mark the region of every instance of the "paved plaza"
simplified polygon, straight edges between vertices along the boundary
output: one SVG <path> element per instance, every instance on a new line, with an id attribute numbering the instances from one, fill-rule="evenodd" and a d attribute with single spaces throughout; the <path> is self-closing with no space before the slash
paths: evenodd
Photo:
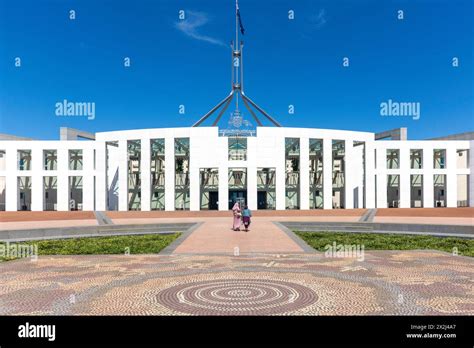
<path id="1" fill-rule="evenodd" d="M 1 263 L 0 314 L 9 315 L 18 314 L 58 315 L 65 314 L 100 315 L 321 315 L 357 315 L 394 314 L 409 315 L 474 314 L 474 262 L 471 258 L 430 251 L 366 251 L 364 262 L 349 258 L 331 259 L 320 253 L 306 254 L 268 254 L 229 256 L 189 255 L 178 254 L 168 255 L 63 256 L 41 257 L 36 261 L 21 260 Z"/>
<path id="2" fill-rule="evenodd" d="M 236 232 L 231 229 L 231 217 L 221 212 L 209 212 L 202 214 L 191 212 L 154 212 L 107 212 L 108 223 L 115 225 L 125 224 L 190 223 L 194 226 L 158 255 L 113 255 L 41 256 L 35 261 L 24 259 L 0 263 L 0 314 L 5 315 L 265 315 L 466 315 L 474 315 L 474 259 L 436 251 L 366 251 L 363 260 L 356 257 L 332 258 L 310 248 L 290 231 L 278 223 L 282 221 L 321 221 L 356 222 L 365 216 L 365 210 L 325 213 L 256 213 L 249 232 Z M 60 221 L 66 224 L 80 220 L 92 223 L 95 215 L 87 213 L 70 214 L 53 212 L 47 216 L 39 214 L 5 214 L 1 223 L 10 226 L 19 222 L 31 226 Z M 437 211 L 447 219 L 472 219 L 472 210 L 448 210 Z M 381 211 L 378 216 L 393 219 L 404 219 L 413 214 L 412 210 L 404 212 Z M 431 221 L 434 211 L 419 210 L 414 217 Z"/>

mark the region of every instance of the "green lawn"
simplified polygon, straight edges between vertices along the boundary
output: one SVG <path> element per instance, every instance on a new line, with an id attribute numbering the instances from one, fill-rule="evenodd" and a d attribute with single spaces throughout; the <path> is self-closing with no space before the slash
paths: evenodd
<path id="1" fill-rule="evenodd" d="M 474 240 L 451 237 L 439 237 L 416 235 L 361 233 L 323 232 L 305 232 L 295 231 L 295 233 L 313 248 L 319 251 L 325 251 L 324 247 L 335 242 L 338 244 L 350 245 L 354 244 L 363 245 L 365 250 L 401 250 L 430 249 L 444 251 L 452 253 L 455 246 L 459 255 L 469 256 L 474 257 Z"/>
<path id="2" fill-rule="evenodd" d="M 38 255 L 75 255 L 108 254 L 125 254 L 127 250 L 131 254 L 154 254 L 160 251 L 176 239 L 180 233 L 173 234 L 156 234 L 140 235 L 118 236 L 101 237 L 75 238 L 55 240 L 48 240 L 21 242 L 15 243 L 23 245 L 37 245 Z M 12 260 L 14 257 L 6 257 L 0 254 L 0 261 Z M 4 242 L 0 242 L 0 250 L 7 248 Z M 10 248 L 14 243 L 10 243 Z"/>

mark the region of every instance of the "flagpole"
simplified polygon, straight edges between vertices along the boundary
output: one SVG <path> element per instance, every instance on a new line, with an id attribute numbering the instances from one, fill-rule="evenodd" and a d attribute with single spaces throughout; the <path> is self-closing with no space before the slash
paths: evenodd
<path id="1" fill-rule="evenodd" d="M 244 80 L 243 71 L 243 43 L 239 41 L 239 29 L 243 36 L 244 34 L 244 30 L 241 19 L 238 0 L 235 0 L 235 42 L 231 43 L 232 54 L 231 67 L 231 91 L 229 95 L 206 114 L 197 122 L 192 126 L 196 128 L 223 106 L 212 126 L 216 126 L 230 104 L 234 96 L 236 100 L 236 110 L 232 113 L 231 120 L 239 116 L 242 121 L 242 115 L 238 109 L 239 105 L 238 101 L 239 97 L 237 94 L 240 94 L 244 107 L 248 110 L 259 126 L 263 126 L 256 114 L 249 105 L 252 106 L 275 126 L 280 127 L 282 126 L 243 92 L 244 88 L 243 84 Z M 238 132 L 228 133 L 228 135 L 243 134 Z"/>
<path id="2" fill-rule="evenodd" d="M 237 51 L 241 50 L 239 49 L 238 32 L 238 11 L 239 9 L 238 4 L 238 0 L 236 0 L 235 5 L 236 3 L 235 16 L 235 50 Z M 238 83 L 239 77 L 239 67 L 237 66 L 235 66 L 235 82 Z M 236 101 L 236 108 L 238 111 L 238 97 L 237 94 L 235 99 Z M 239 66 L 240 64 L 240 56 L 239 59 Z"/>
<path id="3" fill-rule="evenodd" d="M 239 9 L 238 4 L 238 0 L 236 0 L 235 18 L 235 35 L 236 49 L 238 50 L 239 45 L 238 42 L 238 11 Z"/>

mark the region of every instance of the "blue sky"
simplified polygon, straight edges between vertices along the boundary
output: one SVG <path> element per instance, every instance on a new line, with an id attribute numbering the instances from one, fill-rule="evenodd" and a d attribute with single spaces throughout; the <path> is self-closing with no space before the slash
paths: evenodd
<path id="1" fill-rule="evenodd" d="M 61 125 L 94 132 L 127 129 L 190 126 L 230 92 L 230 51 L 226 46 L 234 36 L 234 0 L 137 0 L 133 1 L 103 0 L 0 0 L 0 132 L 42 139 L 58 139 Z M 239 0 L 245 31 L 245 92 L 284 126 L 376 131 L 408 126 L 409 139 L 421 139 L 474 130 L 473 21 L 473 0 L 316 1 L 302 0 Z M 83 117 L 59 117 L 55 115 L 55 104 L 65 99 L 75 102 L 95 102 L 96 114 L 94 121 Z M 389 100 L 420 103 L 421 113 L 419 121 L 408 117 L 381 117 L 380 103 Z M 185 10 L 187 24 L 177 25 L 179 10 Z M 123 57 L 131 57 L 131 67 L 124 67 Z M 452 57 L 459 57 L 459 68 L 452 67 Z M 342 67 L 343 56 L 350 59 L 350 67 Z M 76 20 L 69 20 L 69 10 L 76 10 Z M 397 10 L 404 10 L 404 20 L 397 20 Z M 288 10 L 294 10 L 295 20 L 288 20 Z M 288 105 L 294 105 L 295 114 L 288 114 Z M 21 67 L 15 67 L 15 57 L 21 58 Z M 179 105 L 185 105 L 185 115 L 179 113 Z M 228 112 L 221 124 L 226 126 Z"/>

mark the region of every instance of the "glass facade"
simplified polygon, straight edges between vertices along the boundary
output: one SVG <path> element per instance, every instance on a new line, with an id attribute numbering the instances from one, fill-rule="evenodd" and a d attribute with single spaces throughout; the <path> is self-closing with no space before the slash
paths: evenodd
<path id="1" fill-rule="evenodd" d="M 190 206 L 190 180 L 189 176 L 190 164 L 190 142 L 189 138 L 175 138 L 175 185 L 175 210 L 189 210 Z"/>
<path id="2" fill-rule="evenodd" d="M 74 211 L 79 210 L 83 210 L 83 177 L 81 176 L 70 176 L 69 179 L 69 210 Z"/>
<path id="3" fill-rule="evenodd" d="M 410 150 L 410 168 L 413 169 L 422 169 L 423 167 L 422 162 L 423 154 L 423 150 L 421 149 L 414 149 Z"/>
<path id="4" fill-rule="evenodd" d="M 104 210 L 197 210 L 215 210 L 229 208 L 237 201 L 248 204 L 254 209 L 335 209 L 375 207 L 407 208 L 430 207 L 464 207 L 470 205 L 470 150 L 466 141 L 440 142 L 408 142 L 401 145 L 394 141 L 369 142 L 347 139 L 310 138 L 311 133 L 289 133 L 297 137 L 269 136 L 264 130 L 258 140 L 234 135 L 228 138 L 228 152 L 216 149 L 209 139 L 197 136 L 195 148 L 191 149 L 191 138 L 147 138 L 101 142 L 94 148 L 74 142 L 66 143 L 61 149 L 50 142 L 38 143 L 38 148 L 24 142 L 15 147 L 1 146 L 0 155 L 0 210 L 78 210 L 82 209 L 83 180 L 88 186 L 84 188 L 86 208 L 91 211 L 97 206 Z M 248 140 L 255 149 L 255 153 L 248 153 Z M 191 168 L 191 151 L 195 159 Z M 84 171 L 84 159 L 89 170 Z M 378 169 L 375 164 L 378 152 Z M 93 162 L 98 162 L 93 172 Z"/>
<path id="5" fill-rule="evenodd" d="M 257 209 L 276 209 L 276 168 L 257 168 Z"/>
<path id="6" fill-rule="evenodd" d="M 446 197 L 447 199 L 446 190 L 446 175 L 444 174 L 435 174 L 433 179 L 434 191 L 434 207 L 446 207 Z"/>
<path id="7" fill-rule="evenodd" d="M 417 174 L 413 175 L 410 175 L 410 193 L 411 201 L 410 206 L 413 208 L 419 208 L 423 207 L 423 175 Z"/>
<path id="8" fill-rule="evenodd" d="M 300 196 L 299 192 L 300 184 L 300 138 L 285 138 L 285 169 L 286 173 L 285 188 L 285 205 L 286 209 L 299 209 L 300 205 Z"/>
<path id="9" fill-rule="evenodd" d="M 31 154 L 31 150 L 18 150 L 17 154 L 18 158 L 18 170 L 22 170 L 20 171 L 27 170 L 31 170 L 31 161 L 32 159 Z"/>
<path id="10" fill-rule="evenodd" d="M 32 185 L 30 176 L 19 176 L 17 179 L 17 190 L 18 194 L 17 199 L 18 197 L 17 206 L 18 204 L 17 210 L 22 211 L 27 211 L 31 210 L 31 202 L 32 198 L 31 191 Z"/>
<path id="11" fill-rule="evenodd" d="M 150 144 L 151 148 L 151 210 L 165 210 L 165 139 L 152 139 Z"/>
<path id="12" fill-rule="evenodd" d="M 398 149 L 387 149 L 387 154 L 386 152 L 387 159 L 386 157 L 387 165 L 387 169 L 399 169 L 400 165 L 400 160 L 399 156 L 400 154 L 400 150 Z"/>
<path id="13" fill-rule="evenodd" d="M 228 205 L 230 210 L 235 203 L 235 202 L 239 202 L 243 207 L 247 202 L 247 168 L 229 168 L 228 173 L 229 203 Z"/>
<path id="14" fill-rule="evenodd" d="M 55 176 L 45 176 L 43 179 L 43 192 L 44 196 L 43 205 L 43 210 L 48 211 L 56 211 L 57 209 L 57 177 Z"/>
<path id="15" fill-rule="evenodd" d="M 445 169 L 446 167 L 446 150 L 444 149 L 436 149 L 435 148 L 433 157 L 434 163 L 434 168 L 437 169 Z"/>
<path id="16" fill-rule="evenodd" d="M 323 139 L 309 139 L 309 178 L 310 188 L 309 209 L 323 209 Z"/>
<path id="17" fill-rule="evenodd" d="M 332 144 L 332 203 L 333 209 L 343 209 L 345 206 L 345 140 L 333 140 Z"/>
<path id="18" fill-rule="evenodd" d="M 200 210 L 218 210 L 218 189 L 219 181 L 218 168 L 200 168 Z"/>
<path id="19" fill-rule="evenodd" d="M 128 140 L 127 143 L 127 152 L 128 184 L 128 210 L 141 210 L 141 140 Z"/>
<path id="20" fill-rule="evenodd" d="M 118 141 L 110 141 L 106 143 L 106 149 L 105 147 L 106 155 L 106 191 L 107 199 L 106 197 L 107 210 L 114 211 L 118 210 L 119 188 L 119 183 L 118 150 Z"/>
<path id="21" fill-rule="evenodd" d="M 243 137 L 229 137 L 228 140 L 228 159 L 232 161 L 240 160 L 242 161 L 246 161 L 247 159 L 247 138 Z"/>
<path id="22" fill-rule="evenodd" d="M 83 151 L 81 150 L 69 150 L 69 170 L 82 170 L 83 168 Z"/>
<path id="23" fill-rule="evenodd" d="M 387 178 L 387 207 L 392 208 L 398 208 L 400 204 L 400 175 L 388 175 Z"/>
<path id="24" fill-rule="evenodd" d="M 42 169 L 47 170 L 57 170 L 57 150 L 43 150 L 44 168 Z"/>

